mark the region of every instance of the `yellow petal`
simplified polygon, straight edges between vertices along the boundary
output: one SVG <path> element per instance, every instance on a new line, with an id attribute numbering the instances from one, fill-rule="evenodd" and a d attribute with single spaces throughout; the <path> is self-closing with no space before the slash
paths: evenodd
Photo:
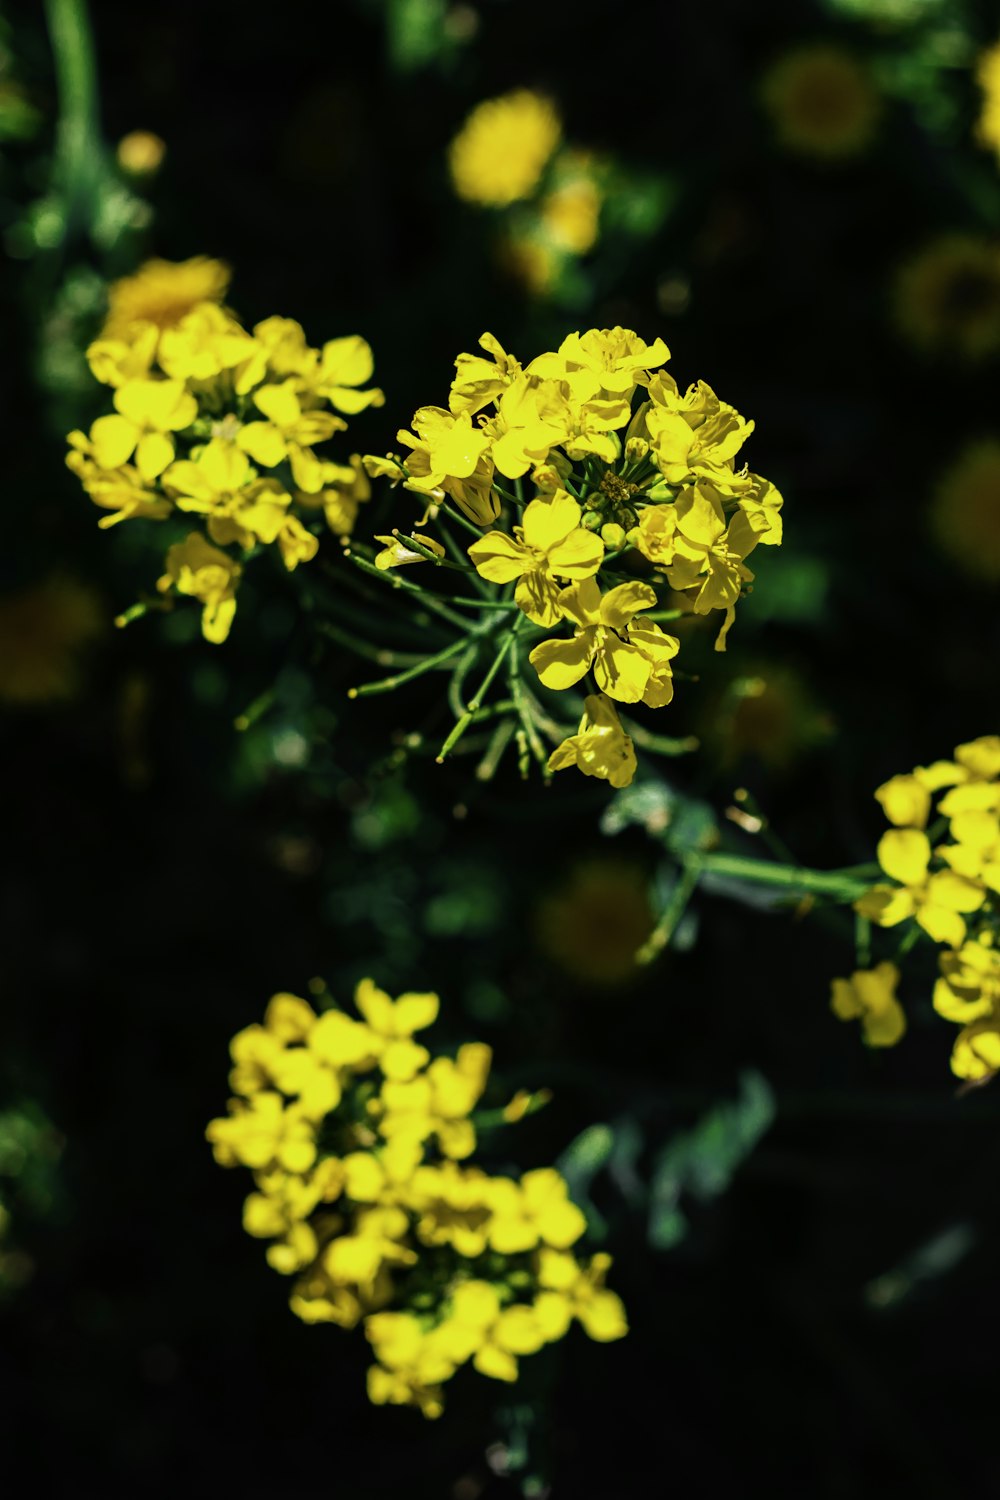
<path id="1" fill-rule="evenodd" d="M 877 847 L 878 862 L 885 873 L 902 884 L 912 886 L 921 884 L 926 878 L 931 855 L 931 848 L 928 838 L 923 832 L 913 829 L 893 829 L 883 835 Z"/>

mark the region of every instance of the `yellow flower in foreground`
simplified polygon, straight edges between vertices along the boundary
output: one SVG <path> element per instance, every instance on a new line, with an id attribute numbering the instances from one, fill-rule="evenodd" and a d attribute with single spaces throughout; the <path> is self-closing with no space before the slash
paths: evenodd
<path id="1" fill-rule="evenodd" d="M 874 795 L 891 823 L 900 827 L 925 828 L 930 811 L 931 801 L 930 790 L 917 774 L 895 775 L 877 789 Z"/>
<path id="2" fill-rule="evenodd" d="M 957 948 L 963 943 L 967 929 L 962 915 L 980 910 L 986 895 L 981 887 L 951 870 L 929 873 L 932 849 L 926 834 L 919 830 L 896 828 L 883 835 L 878 846 L 878 860 L 882 868 L 899 886 L 875 885 L 855 902 L 857 912 L 884 927 L 893 926 L 912 917 L 935 941 Z"/>
<path id="3" fill-rule="evenodd" d="M 995 1014 L 964 1028 L 956 1040 L 951 1059 L 951 1067 L 956 1076 L 974 1082 L 988 1078 L 1000 1070 L 1000 1018 Z"/>
<path id="4" fill-rule="evenodd" d="M 634 778 L 637 762 L 631 738 L 625 733 L 612 703 L 603 695 L 588 695 L 585 700 L 584 712 L 577 734 L 566 738 L 551 754 L 548 761 L 548 770 L 555 771 L 575 766 L 586 775 L 607 780 L 613 788 L 621 788 L 630 784 Z"/>
<path id="5" fill-rule="evenodd" d="M 938 483 L 930 509 L 930 521 L 933 532 L 942 549 L 970 576 L 992 583 L 1000 582 L 1000 440 L 987 439 L 969 446 Z"/>
<path id="6" fill-rule="evenodd" d="M 213 546 L 198 532 L 191 532 L 184 541 L 169 547 L 165 560 L 166 572 L 158 581 L 157 587 L 162 593 L 171 590 L 196 598 L 203 604 L 202 631 L 206 640 L 218 644 L 227 639 L 236 610 L 235 592 L 243 569 L 225 553 Z"/>
<path id="7" fill-rule="evenodd" d="M 426 1048 L 412 1041 L 413 1033 L 432 1024 L 437 1017 L 439 1009 L 439 997 L 432 993 L 406 993 L 394 1001 L 368 978 L 360 982 L 355 993 L 355 1004 L 376 1040 L 375 1055 L 385 1077 L 404 1081 L 412 1078 L 431 1056 Z"/>
<path id="8" fill-rule="evenodd" d="M 229 268 L 219 261 L 200 256 L 180 263 L 157 259 L 148 261 L 133 275 L 112 283 L 108 293 L 109 307 L 101 337 L 121 337 L 135 322 L 148 322 L 160 329 L 171 328 L 200 302 L 221 302 L 228 287 L 230 276 Z"/>
<path id="9" fill-rule="evenodd" d="M 425 1072 L 409 1081 L 387 1079 L 382 1088 L 381 1097 L 385 1112 L 380 1122 L 381 1132 L 389 1141 L 401 1136 L 422 1141 L 435 1134 L 443 1154 L 457 1160 L 470 1155 L 475 1147 L 475 1129 L 469 1117 L 485 1088 L 491 1060 L 491 1049 L 483 1043 L 469 1043 L 459 1048 L 456 1060 L 436 1057 Z"/>
<path id="10" fill-rule="evenodd" d="M 581 1210 L 569 1199 L 567 1182 L 553 1167 L 526 1172 L 518 1182 L 510 1178 L 492 1177 L 486 1187 L 486 1199 L 493 1213 L 487 1228 L 488 1242 L 495 1251 L 509 1256 L 544 1245 L 566 1251 L 585 1233 L 586 1221 Z"/>
<path id="11" fill-rule="evenodd" d="M 964 943 L 960 950 L 941 954 L 940 965 L 941 974 L 935 985 L 933 999 L 934 1009 L 945 1019 L 965 1025 L 1000 1011 L 1000 953 L 987 939 Z"/>
<path id="12" fill-rule="evenodd" d="M 976 234 L 955 233 L 936 239 L 904 264 L 897 274 L 894 292 L 895 317 L 901 333 L 914 347 L 929 353 L 948 353 L 973 362 L 993 354 L 1000 348 L 1000 245 Z"/>
<path id="13" fill-rule="evenodd" d="M 136 467 L 141 478 L 148 483 L 161 474 L 174 459 L 175 445 L 171 434 L 190 426 L 197 416 L 197 402 L 180 381 L 137 379 L 122 384 L 114 393 L 115 414 L 97 418 L 91 427 L 90 438 L 94 460 L 101 469 L 114 470 L 126 465 L 134 454 Z"/>
<path id="14" fill-rule="evenodd" d="M 976 66 L 976 78 L 983 92 L 983 106 L 977 128 L 977 134 L 980 141 L 995 152 L 1000 158 L 1000 41 L 979 56 Z"/>
<path id="15" fill-rule="evenodd" d="M 670 661 L 680 648 L 676 638 L 666 635 L 655 623 L 635 620 L 637 614 L 656 605 L 655 590 L 638 582 L 621 584 L 602 596 L 593 577 L 561 591 L 559 598 L 561 612 L 578 627 L 573 638 L 542 641 L 528 656 L 544 686 L 558 691 L 571 687 L 592 668 L 599 690 L 621 702 L 644 702 L 650 706 L 664 706 L 674 696 Z"/>
<path id="16" fill-rule="evenodd" d="M 858 59 L 836 46 L 820 44 L 801 47 L 783 56 L 769 69 L 762 80 L 761 96 L 780 144 L 795 153 L 832 160 L 855 156 L 871 145 L 881 112 L 881 100 L 871 77 Z"/>
<path id="17" fill-rule="evenodd" d="M 455 1353 L 461 1355 L 467 1347 L 471 1350 L 474 1366 L 481 1374 L 509 1382 L 515 1381 L 518 1373 L 517 1357 L 537 1352 L 546 1343 L 546 1336 L 532 1308 L 521 1304 L 503 1308 L 498 1290 L 486 1281 L 466 1281 L 456 1289 L 447 1328 L 453 1339 Z"/>
<path id="18" fill-rule="evenodd" d="M 558 492 L 549 499 L 535 499 L 524 509 L 521 526 L 514 526 L 513 536 L 495 529 L 469 547 L 468 554 L 481 577 L 500 585 L 518 579 L 514 599 L 525 614 L 536 623 L 551 628 L 560 618 L 558 579 L 580 580 L 596 574 L 604 556 L 604 545 L 598 536 L 580 526 L 582 512 L 578 503 L 565 492 Z"/>
<path id="19" fill-rule="evenodd" d="M 104 618 L 97 595 L 84 584 L 55 574 L 42 582 L 0 597 L 0 701 L 22 704 L 39 703 L 71 698 L 80 687 L 80 658 L 85 649 L 104 629 Z"/>
<path id="20" fill-rule="evenodd" d="M 561 121 L 551 101 L 529 90 L 518 90 L 481 103 L 473 110 L 449 148 L 449 163 L 454 190 L 461 199 L 490 206 L 502 207 L 531 194 L 561 137 Z"/>
<path id="21" fill-rule="evenodd" d="M 874 970 L 858 970 L 848 979 L 834 979 L 832 983 L 831 1009 L 842 1020 L 860 1019 L 865 1043 L 872 1047 L 894 1046 L 906 1031 L 906 1017 L 894 994 L 900 977 L 896 965 L 881 962 Z"/>

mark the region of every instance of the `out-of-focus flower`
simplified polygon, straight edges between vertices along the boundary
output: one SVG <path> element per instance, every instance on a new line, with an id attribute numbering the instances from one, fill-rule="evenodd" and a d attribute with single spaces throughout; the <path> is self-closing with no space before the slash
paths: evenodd
<path id="1" fill-rule="evenodd" d="M 519 90 L 481 103 L 472 111 L 448 150 L 453 186 L 460 199 L 489 206 L 503 207 L 532 194 L 561 137 L 561 120 L 550 100 L 529 90 Z"/>
<path id="2" fill-rule="evenodd" d="M 159 170 L 166 154 L 166 146 L 163 140 L 153 132 L 142 130 L 135 130 L 127 134 L 120 140 L 116 149 L 116 159 L 122 170 L 131 176 L 140 177 L 152 176 Z"/>
<path id="3" fill-rule="evenodd" d="M 983 94 L 982 110 L 977 127 L 978 139 L 986 146 L 990 148 L 1000 157 L 1000 41 L 980 54 L 976 66 L 976 77 Z"/>
<path id="4" fill-rule="evenodd" d="M 992 583 L 1000 582 L 1000 440 L 986 439 L 969 445 L 937 483 L 930 509 L 930 520 L 934 535 L 942 548 L 970 576 Z"/>
<path id="5" fill-rule="evenodd" d="M 109 339 L 126 336 L 134 323 L 150 323 L 160 330 L 174 327 L 199 304 L 204 302 L 221 303 L 229 286 L 230 269 L 221 262 L 203 255 L 178 263 L 157 259 L 148 260 L 135 274 L 113 282 L 109 290 L 108 313 L 101 337 Z"/>
<path id="6" fill-rule="evenodd" d="M 568 871 L 558 888 L 538 901 L 535 923 L 539 944 L 548 957 L 574 978 L 591 984 L 610 985 L 621 983 L 637 972 L 636 954 L 650 935 L 655 922 L 648 877 L 642 867 L 620 859 L 591 859 Z"/>
<path id="7" fill-rule="evenodd" d="M 56 574 L 39 583 L 0 597 L 0 701 L 25 705 L 69 699 L 78 692 L 81 684 L 82 660 L 87 647 L 104 632 L 105 622 L 99 599 L 92 589 L 75 579 Z"/>
<path id="8" fill-rule="evenodd" d="M 760 96 L 772 122 L 778 142 L 791 152 L 832 161 L 855 156 L 867 149 L 875 136 L 882 105 L 877 89 L 863 64 L 852 54 L 834 45 L 820 44 L 800 47 L 779 58 L 763 76 Z"/>
<path id="9" fill-rule="evenodd" d="M 906 1032 L 906 1017 L 894 994 L 901 975 L 892 963 L 881 963 L 873 970 L 858 970 L 848 979 L 834 979 L 832 983 L 831 1009 L 842 1020 L 860 1019 L 865 1043 L 872 1047 L 894 1046 Z"/>
<path id="10" fill-rule="evenodd" d="M 1000 350 L 1000 245 L 977 234 L 953 233 L 936 239 L 905 263 L 897 273 L 894 290 L 894 314 L 901 334 L 912 346 L 925 352 L 946 354 L 973 362 Z"/>

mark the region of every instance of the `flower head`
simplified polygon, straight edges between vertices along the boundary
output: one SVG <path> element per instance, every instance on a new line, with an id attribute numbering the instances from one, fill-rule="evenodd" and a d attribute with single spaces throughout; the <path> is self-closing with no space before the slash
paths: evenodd
<path id="1" fill-rule="evenodd" d="M 848 158 L 863 152 L 873 141 L 881 111 L 881 102 L 873 82 L 860 61 L 848 52 L 833 45 L 821 44 L 799 47 L 780 58 L 766 73 L 761 83 L 761 96 L 780 145 L 798 154 L 829 160 Z"/>
<path id="2" fill-rule="evenodd" d="M 534 190 L 561 137 L 561 121 L 551 101 L 529 90 L 519 90 L 481 103 L 473 110 L 449 148 L 449 163 L 454 190 L 463 200 L 501 208 L 527 196 Z"/>

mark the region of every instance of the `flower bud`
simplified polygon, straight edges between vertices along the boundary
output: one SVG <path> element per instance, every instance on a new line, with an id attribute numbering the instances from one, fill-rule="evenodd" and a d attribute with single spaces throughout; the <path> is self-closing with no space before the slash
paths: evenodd
<path id="1" fill-rule="evenodd" d="M 619 524 L 613 522 L 602 525 L 600 533 L 601 538 L 608 547 L 618 551 L 626 544 L 626 534 L 624 528 Z"/>
<path id="2" fill-rule="evenodd" d="M 624 451 L 625 457 L 628 461 L 633 462 L 640 460 L 646 457 L 649 451 L 649 443 L 644 439 L 637 437 L 631 437 L 626 440 Z"/>

